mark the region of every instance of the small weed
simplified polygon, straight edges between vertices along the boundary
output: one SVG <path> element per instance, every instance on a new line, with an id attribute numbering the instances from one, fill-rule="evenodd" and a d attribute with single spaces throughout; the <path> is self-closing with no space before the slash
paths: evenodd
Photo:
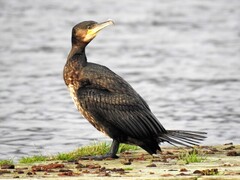
<path id="1" fill-rule="evenodd" d="M 0 166 L 3 165 L 13 165 L 14 164 L 12 159 L 7 159 L 9 160 L 0 160 Z"/>
<path id="2" fill-rule="evenodd" d="M 126 167 L 128 168 L 124 168 L 124 170 L 133 170 L 133 168 L 131 167 Z"/>
<path id="3" fill-rule="evenodd" d="M 183 161 L 187 164 L 192 163 L 204 162 L 202 161 L 206 160 L 206 157 L 203 157 L 199 155 L 196 149 L 194 149 L 194 150 L 190 152 L 182 153 L 179 155 L 178 159 Z"/>
<path id="4" fill-rule="evenodd" d="M 48 157 L 41 155 L 35 155 L 31 157 L 24 157 L 19 160 L 19 163 L 27 163 L 25 164 L 30 163 L 40 162 L 48 160 Z"/>

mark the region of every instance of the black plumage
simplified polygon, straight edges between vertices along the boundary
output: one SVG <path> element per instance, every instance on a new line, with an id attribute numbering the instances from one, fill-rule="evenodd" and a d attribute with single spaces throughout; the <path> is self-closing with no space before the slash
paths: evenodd
<path id="1" fill-rule="evenodd" d="M 195 131 L 167 130 L 164 128 L 151 111 L 148 105 L 138 93 L 133 89 L 129 83 L 106 67 L 96 64 L 87 62 L 85 51 L 85 48 L 89 42 L 93 39 L 100 30 L 114 23 L 110 20 L 102 23 L 98 23 L 93 21 L 85 21 L 74 26 L 72 32 L 72 48 L 69 54 L 64 70 L 64 80 L 70 91 L 72 97 L 77 108 L 82 114 L 95 128 L 109 136 L 113 141 L 110 152 L 106 155 L 101 157 L 117 157 L 116 155 L 119 143 L 126 143 L 138 145 L 144 149 L 150 154 L 154 154 L 161 150 L 158 143 L 164 142 L 168 142 L 172 144 L 188 145 L 194 145 L 205 138 L 204 133 Z"/>

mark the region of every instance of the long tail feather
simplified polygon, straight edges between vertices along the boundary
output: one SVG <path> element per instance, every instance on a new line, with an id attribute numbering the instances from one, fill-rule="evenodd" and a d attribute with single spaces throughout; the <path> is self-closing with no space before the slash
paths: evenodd
<path id="1" fill-rule="evenodd" d="M 164 141 L 169 143 L 173 145 L 181 145 L 185 146 L 190 147 L 193 145 L 197 145 L 207 137 L 205 135 L 208 133 L 196 131 L 192 131 L 176 130 L 167 130 L 167 132 L 166 134 L 162 134 L 159 136 L 159 140 L 160 142 L 164 142 Z"/>

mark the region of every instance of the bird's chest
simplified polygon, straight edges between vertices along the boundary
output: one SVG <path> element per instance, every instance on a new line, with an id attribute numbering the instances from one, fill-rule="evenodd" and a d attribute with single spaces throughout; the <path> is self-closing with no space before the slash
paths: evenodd
<path id="1" fill-rule="evenodd" d="M 74 89 L 74 85 L 70 84 L 69 86 L 68 84 L 69 93 L 70 91 L 70 96 L 71 96 L 74 103 L 76 107 L 84 117 L 90 121 L 93 119 L 93 118 L 87 110 L 83 108 L 82 104 L 81 106 L 81 101 L 79 101 L 77 94 L 77 92 L 75 88 Z"/>
<path id="2" fill-rule="evenodd" d="M 77 109 L 85 116 L 85 112 L 82 106 L 81 107 L 81 103 L 78 98 L 77 94 L 77 90 L 80 88 L 81 84 L 81 73 L 80 68 L 75 68 L 75 66 L 79 67 L 73 62 L 70 62 L 66 64 L 64 68 L 64 80 L 69 90 L 70 94 Z"/>
<path id="3" fill-rule="evenodd" d="M 68 88 L 71 96 L 75 105 L 78 110 L 95 128 L 104 133 L 105 133 L 105 132 L 94 118 L 91 114 L 92 113 L 89 113 L 87 109 L 83 109 L 85 108 L 81 105 L 81 100 L 80 102 L 77 96 L 77 92 L 72 84 L 71 84 L 67 86 L 69 87 Z"/>
<path id="4" fill-rule="evenodd" d="M 70 91 L 70 89 L 74 90 L 73 89 L 73 85 L 76 88 L 78 88 L 80 79 L 81 77 L 80 71 L 67 66 L 65 66 L 64 73 L 64 80 Z M 70 87 L 71 85 L 71 88 Z"/>
<path id="5" fill-rule="evenodd" d="M 71 96 L 74 103 L 77 109 L 83 114 L 84 113 L 84 109 L 83 109 L 79 100 L 78 101 L 77 93 L 75 89 L 73 84 L 68 84 L 68 88 L 70 93 L 70 97 Z"/>

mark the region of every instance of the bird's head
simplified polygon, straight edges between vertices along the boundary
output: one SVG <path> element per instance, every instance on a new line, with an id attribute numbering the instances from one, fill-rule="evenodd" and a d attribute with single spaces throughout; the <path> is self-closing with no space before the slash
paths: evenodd
<path id="1" fill-rule="evenodd" d="M 101 23 L 98 23 L 94 21 L 84 21 L 74 26 L 72 30 L 72 43 L 76 45 L 80 44 L 88 44 L 91 40 L 95 38 L 98 32 L 108 26 L 113 24 L 115 23 L 111 20 L 106 21 Z"/>

